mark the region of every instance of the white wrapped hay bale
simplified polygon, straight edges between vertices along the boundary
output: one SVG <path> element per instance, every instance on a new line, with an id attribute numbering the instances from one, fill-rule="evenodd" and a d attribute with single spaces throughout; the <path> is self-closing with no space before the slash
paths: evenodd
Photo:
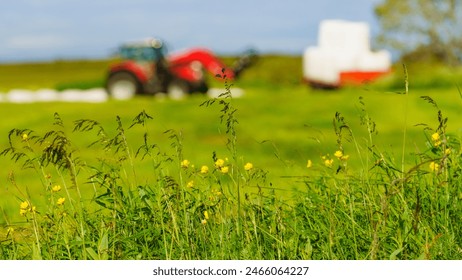
<path id="1" fill-rule="evenodd" d="M 35 92 L 31 91 L 32 90 L 18 89 L 11 89 L 7 94 L 5 99 L 9 102 L 14 103 L 30 103 L 35 102 Z"/>
<path id="2" fill-rule="evenodd" d="M 336 87 L 349 82 L 361 82 L 374 79 L 382 73 L 387 73 L 391 66 L 391 55 L 386 51 L 372 52 L 370 48 L 369 27 L 367 23 L 359 22 L 352 22 L 340 20 L 327 20 L 321 22 L 318 37 L 318 46 L 314 47 L 310 47 L 305 50 L 303 57 L 303 74 L 305 81 L 317 86 Z M 347 80 L 343 79 L 347 76 Z"/>
<path id="3" fill-rule="evenodd" d="M 86 90 L 74 89 L 69 89 L 62 91 L 59 95 L 61 101 L 66 102 L 78 102 L 93 103 L 97 103 L 106 102 L 108 99 L 108 95 L 105 89 L 101 88 L 95 88 Z"/>
<path id="4" fill-rule="evenodd" d="M 90 103 L 97 103 L 106 102 L 108 99 L 108 95 L 105 89 L 103 88 L 94 88 L 85 91 L 82 97 L 83 99 L 83 101 Z"/>
<path id="5" fill-rule="evenodd" d="M 352 22 L 341 20 L 326 20 L 321 22 L 319 30 L 318 41 L 318 46 L 322 49 L 333 51 L 343 51 L 357 54 L 369 51 L 370 47 L 369 38 L 369 27 L 366 23 L 358 22 Z"/>
<path id="6" fill-rule="evenodd" d="M 36 95 L 35 100 L 38 102 L 53 102 L 58 100 L 58 93 L 56 90 L 52 89 L 40 89 L 34 94 Z"/>
<path id="7" fill-rule="evenodd" d="M 309 77 L 309 81 L 315 83 L 322 83 L 335 84 L 339 82 L 338 68 L 335 65 L 335 58 L 332 52 L 324 50 L 320 48 L 313 47 L 306 49 L 303 59 L 304 61 L 303 65 L 304 77 Z"/>
<path id="8" fill-rule="evenodd" d="M 106 102 L 108 99 L 108 94 L 104 88 L 95 88 L 86 90 L 74 89 L 69 89 L 59 92 L 53 89 L 48 89 L 44 88 L 35 91 L 23 89 L 15 89 L 11 90 L 6 94 L 0 94 L 0 102 L 21 103 L 46 102 L 76 102 L 97 103 Z"/>
<path id="9" fill-rule="evenodd" d="M 59 100 L 65 102 L 78 102 L 82 100 L 82 98 L 83 90 L 77 89 L 67 89 L 59 93 Z"/>
<path id="10" fill-rule="evenodd" d="M 360 71 L 388 72 L 391 67 L 391 56 L 389 52 L 381 50 L 377 52 L 371 52 L 369 51 L 361 54 L 358 59 L 357 69 Z"/>

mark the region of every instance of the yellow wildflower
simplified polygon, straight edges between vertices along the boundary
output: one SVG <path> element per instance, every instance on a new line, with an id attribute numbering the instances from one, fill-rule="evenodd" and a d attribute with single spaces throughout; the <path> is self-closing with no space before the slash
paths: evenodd
<path id="1" fill-rule="evenodd" d="M 206 219 L 202 219 L 201 222 L 204 226 L 207 222 L 207 220 Z"/>
<path id="2" fill-rule="evenodd" d="M 334 156 L 340 159 L 342 156 L 343 158 L 343 152 L 339 150 L 337 150 L 334 154 Z"/>
<path id="3" fill-rule="evenodd" d="M 194 181 L 190 181 L 187 183 L 187 187 L 190 188 L 194 187 Z"/>
<path id="4" fill-rule="evenodd" d="M 190 161 L 186 159 L 184 159 L 180 164 L 182 168 L 188 168 L 190 164 Z"/>
<path id="5" fill-rule="evenodd" d="M 348 160 L 350 156 L 348 155 L 344 155 L 339 158 L 339 159 L 343 161 L 347 161 Z"/>
<path id="6" fill-rule="evenodd" d="M 20 203 L 20 209 L 27 210 L 29 207 L 29 203 L 28 201 L 24 201 Z"/>
<path id="7" fill-rule="evenodd" d="M 313 161 L 309 160 L 308 159 L 306 167 L 309 168 L 313 167 L 312 166 L 312 162 Z"/>
<path id="8" fill-rule="evenodd" d="M 229 167 L 228 166 L 224 166 L 220 168 L 220 171 L 224 174 L 228 173 L 229 171 Z"/>
<path id="9" fill-rule="evenodd" d="M 31 208 L 29 203 L 28 201 L 24 201 L 20 203 L 20 215 L 24 215 L 23 216 L 28 212 L 29 212 Z"/>
<path id="10" fill-rule="evenodd" d="M 207 221 L 209 218 L 209 216 L 207 211 L 204 211 L 203 213 L 204 215 L 204 217 Z"/>
<path id="11" fill-rule="evenodd" d="M 441 145 L 440 135 L 436 132 L 432 134 L 431 137 L 434 146 L 437 147 Z"/>
<path id="12" fill-rule="evenodd" d="M 64 204 L 66 199 L 63 197 L 59 198 L 57 201 L 57 205 L 61 206 L 62 205 Z"/>
<path id="13" fill-rule="evenodd" d="M 450 155 L 451 153 L 451 149 L 449 148 L 448 147 L 445 151 L 445 155 Z"/>
<path id="14" fill-rule="evenodd" d="M 225 163 L 226 162 L 222 159 L 217 159 L 215 163 L 215 167 L 219 169 L 223 167 Z"/>
<path id="15" fill-rule="evenodd" d="M 208 166 L 204 165 L 203 165 L 200 170 L 200 173 L 203 174 L 207 174 L 209 170 Z"/>
<path id="16" fill-rule="evenodd" d="M 245 164 L 244 169 L 247 171 L 251 171 L 249 170 L 253 169 L 253 164 L 249 162 Z"/>
<path id="17" fill-rule="evenodd" d="M 27 133 L 23 133 L 22 135 L 22 139 L 23 141 L 27 141 L 28 139 L 28 134 Z"/>
<path id="18" fill-rule="evenodd" d="M 61 186 L 60 185 L 56 185 L 52 187 L 52 192 L 59 192 L 61 190 Z"/>
<path id="19" fill-rule="evenodd" d="M 333 159 L 325 159 L 324 162 L 325 166 L 330 167 L 332 167 L 333 163 Z"/>
<path id="20" fill-rule="evenodd" d="M 439 169 L 439 164 L 434 162 L 431 162 L 429 165 L 430 170 L 434 172 L 437 172 Z"/>
<path id="21" fill-rule="evenodd" d="M 14 228 L 10 226 L 11 227 L 8 227 L 7 231 L 7 235 L 8 235 L 14 232 L 16 230 Z"/>

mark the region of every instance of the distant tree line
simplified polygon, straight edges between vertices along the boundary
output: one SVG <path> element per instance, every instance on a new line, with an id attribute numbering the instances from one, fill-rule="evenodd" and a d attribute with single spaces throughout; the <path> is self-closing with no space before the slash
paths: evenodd
<path id="1" fill-rule="evenodd" d="M 462 0 L 384 0 L 375 6 L 375 13 L 378 18 L 382 31 L 378 39 L 379 42 L 399 52 L 402 56 L 402 58 L 410 62 L 417 61 L 436 61 L 451 65 L 462 65 Z"/>

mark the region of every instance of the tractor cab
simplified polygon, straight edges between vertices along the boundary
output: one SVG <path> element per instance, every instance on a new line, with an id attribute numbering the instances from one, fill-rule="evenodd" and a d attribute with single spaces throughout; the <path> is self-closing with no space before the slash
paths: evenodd
<path id="1" fill-rule="evenodd" d="M 119 49 L 119 54 L 122 59 L 127 60 L 132 60 L 140 62 L 157 62 L 165 58 L 167 54 L 167 50 L 162 41 L 155 39 L 149 39 L 139 42 L 126 44 L 122 45 Z"/>

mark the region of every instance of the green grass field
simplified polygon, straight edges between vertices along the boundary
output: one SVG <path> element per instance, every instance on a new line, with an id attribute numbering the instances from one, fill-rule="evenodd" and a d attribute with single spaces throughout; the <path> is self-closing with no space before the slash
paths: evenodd
<path id="1" fill-rule="evenodd" d="M 460 71 L 445 73 L 439 69 L 435 79 L 417 68 L 409 67 L 409 92 L 404 95 L 404 71 L 398 66 L 393 75 L 376 84 L 333 91 L 315 91 L 301 84 L 301 59 L 297 57 L 265 56 L 233 86 L 245 89 L 245 95 L 238 99 L 220 99 L 210 106 L 201 106 L 209 98 L 198 95 L 179 101 L 146 97 L 95 104 L 77 103 L 13 104 L 1 103 L 0 150 L 9 148 L 9 131 L 17 129 L 10 137 L 15 149 L 1 158 L 0 185 L 1 206 L 0 227 L 0 259 L 250 259 L 459 259 L 462 253 L 459 221 L 462 196 L 460 146 L 462 123 L 460 111 L 462 100 L 456 84 Z M 5 92 L 12 88 L 85 87 L 103 84 L 105 70 L 110 61 L 59 62 L 0 66 L 0 91 Z M 99 123 L 92 131 L 74 130 L 79 120 L 85 120 L 82 124 Z M 215 164 L 217 159 L 224 159 L 227 172 Z M 436 131 L 442 140 L 438 146 L 432 136 Z M 26 155 L 17 161 L 10 159 L 21 152 Z M 335 151 L 340 151 L 349 158 L 336 157 Z M 202 165 L 210 168 L 208 173 L 200 172 Z M 52 191 L 56 185 L 62 186 L 60 191 Z M 244 168 L 246 163 L 252 163 L 253 168 Z M 61 197 L 67 202 L 56 204 Z M 332 166 L 325 165 L 332 158 Z"/>

